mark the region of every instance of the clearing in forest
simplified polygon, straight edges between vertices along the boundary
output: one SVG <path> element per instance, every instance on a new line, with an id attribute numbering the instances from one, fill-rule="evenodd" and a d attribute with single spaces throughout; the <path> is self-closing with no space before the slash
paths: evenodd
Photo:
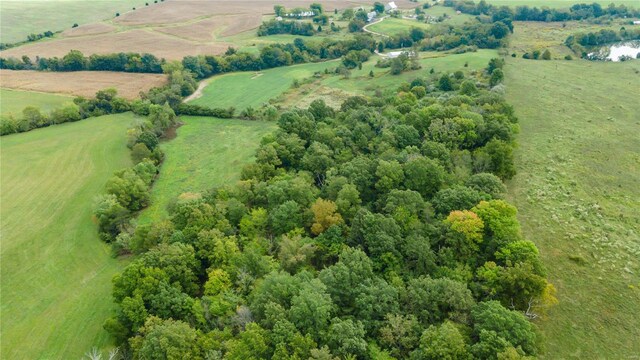
<path id="1" fill-rule="evenodd" d="M 205 192 L 215 186 L 231 185 L 239 179 L 242 166 L 254 160 L 255 151 L 259 145 L 262 137 L 275 129 L 277 124 L 263 121 L 255 121 L 228 119 L 219 119 L 208 117 L 181 117 L 180 121 L 184 123 L 177 131 L 177 137 L 162 144 L 161 147 L 166 157 L 160 171 L 160 175 L 153 186 L 151 196 L 152 205 L 143 211 L 139 219 L 139 223 L 144 223 L 159 220 L 167 215 L 166 206 L 181 194 L 186 192 L 197 193 Z"/>

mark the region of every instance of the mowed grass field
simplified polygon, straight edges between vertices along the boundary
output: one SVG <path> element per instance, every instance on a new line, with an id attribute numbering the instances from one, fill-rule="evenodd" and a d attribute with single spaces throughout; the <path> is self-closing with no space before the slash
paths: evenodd
<path id="1" fill-rule="evenodd" d="M 94 198 L 103 192 L 106 181 L 116 170 L 130 165 L 129 151 L 126 145 L 126 130 L 133 120 L 133 115 L 127 113 L 89 119 L 2 137 L 0 141 L 0 181 L 2 245 L 0 252 L 1 262 L 0 269 L 2 300 L 0 311 L 1 321 L 2 359 L 78 359 L 94 346 L 99 348 L 110 344 L 109 335 L 102 328 L 103 321 L 112 313 L 111 278 L 124 264 L 110 256 L 110 248 L 99 240 L 92 216 Z"/>
<path id="2" fill-rule="evenodd" d="M 227 184 L 233 184 L 239 177 L 243 165 L 253 160 L 257 148 L 263 136 L 275 130 L 277 124 L 268 122 L 227 119 L 219 119 L 208 117 L 180 117 L 184 125 L 177 129 L 177 137 L 161 145 L 166 157 L 161 169 L 160 174 L 152 189 L 152 205 L 143 211 L 139 219 L 139 223 L 146 223 L 164 218 L 167 214 L 166 208 L 169 203 L 181 194 L 186 192 L 201 193 L 214 187 Z"/>
<path id="3" fill-rule="evenodd" d="M 519 147 L 516 152 L 517 175 L 508 185 L 511 201 L 517 206 L 525 237 L 535 242 L 548 269 L 550 281 L 556 286 L 560 303 L 539 323 L 546 344 L 545 359 L 636 359 L 640 353 L 640 235 L 640 136 L 640 62 L 632 61 L 621 63 L 576 61 L 536 61 L 507 58 L 506 74 L 507 99 L 515 108 L 520 121 Z"/>
<path id="4" fill-rule="evenodd" d="M 374 32 L 383 34 L 391 36 L 396 34 L 405 32 L 409 30 L 414 27 L 427 30 L 431 26 L 424 22 L 419 21 L 415 20 L 395 18 L 386 18 L 382 20 L 367 27 L 367 29 Z"/>
<path id="5" fill-rule="evenodd" d="M 301 80 L 311 76 L 316 72 L 334 68 L 339 64 L 336 60 L 327 62 L 303 64 L 271 69 L 259 72 L 242 72 L 220 75 L 207 79 L 207 85 L 202 92 L 202 96 L 191 101 L 192 104 L 214 108 L 219 107 L 227 108 L 232 106 L 239 110 L 249 107 L 258 107 L 288 89 L 296 79 Z"/>
<path id="6" fill-rule="evenodd" d="M 0 89 L 0 116 L 6 116 L 10 115 L 16 118 L 21 118 L 23 109 L 28 106 L 33 106 L 38 107 L 41 111 L 45 113 L 73 102 L 73 97 L 62 95 L 35 92 L 4 89 Z"/>
<path id="7" fill-rule="evenodd" d="M 83 24 L 115 17 L 116 12 L 123 13 L 133 8 L 142 6 L 149 1 L 137 0 L 115 0 L 103 1 L 95 0 L 91 1 L 83 0 L 2 0 L 0 4 L 0 42 L 11 43 L 25 40 L 30 33 L 42 33 L 46 31 L 56 31 L 71 28 L 74 23 Z"/>

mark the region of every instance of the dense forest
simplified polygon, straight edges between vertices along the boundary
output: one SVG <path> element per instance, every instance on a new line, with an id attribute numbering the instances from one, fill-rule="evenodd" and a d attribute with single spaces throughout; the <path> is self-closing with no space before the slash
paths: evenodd
<path id="1" fill-rule="evenodd" d="M 537 318 L 555 299 L 534 243 L 522 238 L 514 207 L 502 199 L 505 189 L 502 180 L 514 176 L 512 149 L 518 126 L 513 110 L 499 94 L 502 62 L 494 58 L 482 79 L 446 74 L 405 83 L 399 89 L 374 98 L 351 97 L 336 111 L 317 99 L 307 109 L 284 112 L 278 119 L 279 130 L 263 139 L 254 163 L 244 167 L 240 183 L 181 197 L 170 206 L 170 219 L 133 228 L 123 213 L 145 207 L 144 190 L 153 178 L 153 159 L 139 158 L 136 167 L 118 174 L 108 183 L 104 206 L 97 210 L 102 236 L 121 254 L 139 254 L 112 282 L 117 311 L 105 324 L 123 350 L 135 358 L 278 359 L 331 359 L 410 358 L 417 359 L 520 358 L 535 355 L 539 348 L 535 327 L 527 318 Z M 156 143 L 154 130 L 166 126 L 166 121 L 150 121 L 137 132 L 130 144 Z"/>

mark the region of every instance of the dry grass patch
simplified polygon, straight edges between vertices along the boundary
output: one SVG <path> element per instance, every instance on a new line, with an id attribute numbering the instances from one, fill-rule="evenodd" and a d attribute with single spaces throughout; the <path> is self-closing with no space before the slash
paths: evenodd
<path id="1" fill-rule="evenodd" d="M 104 54 L 124 52 L 151 53 L 158 57 L 170 60 L 179 60 L 188 55 L 211 54 L 218 54 L 225 51 L 229 44 L 207 44 L 199 43 L 156 32 L 140 29 L 136 29 L 124 32 L 116 33 L 39 42 L 0 52 L 0 57 L 19 57 L 26 55 L 33 59 L 37 56 L 44 57 L 61 57 L 65 55 L 71 50 L 80 50 L 84 55 L 99 54 Z"/>
<path id="2" fill-rule="evenodd" d="M 93 35 L 109 33 L 114 32 L 117 28 L 111 25 L 104 23 L 92 23 L 94 24 L 80 25 L 79 27 L 68 29 L 62 32 L 62 37 L 73 37 Z"/>
<path id="3" fill-rule="evenodd" d="M 146 91 L 153 87 L 163 85 L 166 81 L 166 76 L 159 74 L 147 74 L 112 72 L 94 72 L 90 71 L 70 72 L 47 72 L 0 70 L 0 85 L 4 88 L 66 94 L 78 96 L 93 97 L 97 91 L 111 87 L 116 88 L 120 96 L 130 99 L 138 98 L 140 91 Z"/>

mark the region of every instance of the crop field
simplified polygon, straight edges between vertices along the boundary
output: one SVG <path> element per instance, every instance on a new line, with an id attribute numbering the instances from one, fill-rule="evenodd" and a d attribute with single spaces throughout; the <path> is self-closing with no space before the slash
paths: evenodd
<path id="1" fill-rule="evenodd" d="M 166 216 L 166 207 L 170 202 L 184 192 L 201 193 L 215 186 L 234 183 L 239 177 L 242 166 L 252 160 L 262 137 L 275 129 L 276 125 L 270 122 L 191 117 L 180 117 L 184 125 L 178 128 L 176 138 L 162 144 L 162 148 L 166 155 L 159 177 L 153 187 L 152 192 L 152 205 L 143 211 L 139 219 L 140 224 L 161 219 Z"/>
<path id="2" fill-rule="evenodd" d="M 122 12 L 119 17 L 115 17 L 115 11 L 98 7 L 94 9 L 101 9 L 100 19 L 107 17 L 111 19 L 100 22 L 87 24 L 83 21 L 72 21 L 58 30 L 67 29 L 61 35 L 0 52 L 0 57 L 14 57 L 19 58 L 26 54 L 34 60 L 36 56 L 45 57 L 63 56 L 71 50 L 79 50 L 86 55 L 125 52 L 151 53 L 158 57 L 174 60 L 179 60 L 188 55 L 211 54 L 221 54 L 230 46 L 244 46 L 243 42 L 239 44 L 230 42 L 227 38 L 247 32 L 252 39 L 257 37 L 254 30 L 261 24 L 263 14 L 273 14 L 273 2 L 260 0 L 229 1 L 217 0 L 203 2 L 196 0 L 172 0 L 146 6 L 138 6 L 135 11 Z M 323 4 L 328 13 L 336 9 L 342 9 L 359 5 L 362 1 L 334 0 L 314 1 Z M 287 8 L 305 7 L 314 2 L 306 0 L 286 0 L 277 2 Z M 416 5 L 407 0 L 396 1 L 401 8 L 410 8 Z M 49 28 L 39 27 L 16 39 L 21 41 L 30 32 L 41 33 Z M 36 12 L 42 16 L 41 12 L 53 10 L 43 5 Z M 85 24 L 70 30 L 74 22 Z M 120 0 L 121 4 L 133 3 L 133 0 Z M 21 9 L 17 0 L 12 6 L 16 9 Z M 91 1 L 85 3 L 104 3 L 101 1 Z M 77 3 L 73 0 L 69 3 Z M 13 17 L 10 23 L 14 23 Z"/>
<path id="3" fill-rule="evenodd" d="M 202 96 L 192 101 L 193 104 L 210 107 L 221 107 L 226 108 L 232 106 L 240 110 L 249 107 L 257 107 L 267 102 L 271 99 L 279 95 L 290 87 L 295 79 L 300 80 L 311 76 L 316 72 L 335 67 L 339 64 L 335 61 L 304 64 L 271 69 L 260 72 L 239 72 L 215 76 L 207 80 L 208 84 L 202 91 Z"/>
<path id="4" fill-rule="evenodd" d="M 371 25 L 366 28 L 369 30 L 378 33 L 384 34 L 389 36 L 408 31 L 409 30 L 414 27 L 422 29 L 426 29 L 430 27 L 430 25 L 421 21 L 405 19 L 393 18 L 386 18 L 383 20 L 378 22 Z"/>
<path id="5" fill-rule="evenodd" d="M 520 146 L 516 153 L 517 175 L 508 185 L 511 200 L 517 207 L 525 236 L 535 242 L 548 269 L 550 280 L 557 287 L 559 303 L 540 324 L 546 345 L 546 359 L 634 359 L 640 351 L 640 277 L 640 150 L 638 134 L 640 130 L 638 92 L 640 64 L 636 62 L 614 63 L 576 61 L 537 61 L 508 58 L 506 70 L 507 99 L 515 108 L 521 124 Z"/>
<path id="6" fill-rule="evenodd" d="M 3 0 L 0 4 L 0 42 L 11 43 L 25 40 L 30 33 L 42 33 L 46 31 L 57 31 L 71 28 L 74 23 L 85 24 L 100 21 L 114 17 L 116 12 L 124 13 L 135 6 L 140 7 L 149 1 L 139 0 L 121 0 L 99 1 L 73 0 L 32 0 L 28 1 L 18 0 Z"/>
<path id="7" fill-rule="evenodd" d="M 35 92 L 11 90 L 0 88 L 0 115 L 5 116 L 10 115 L 16 118 L 22 117 L 22 110 L 28 106 L 33 106 L 37 107 L 43 112 L 48 112 L 54 109 L 59 108 L 67 104 L 72 103 L 73 98 L 69 96 Z"/>
<path id="8" fill-rule="evenodd" d="M 46 92 L 88 97 L 93 97 L 97 91 L 107 88 L 114 88 L 118 90 L 118 95 L 128 99 L 139 98 L 139 91 L 146 91 L 153 87 L 162 86 L 166 81 L 166 76 L 161 74 L 151 74 L 93 71 L 63 72 L 46 72 L 19 70 L 15 71 L 2 69 L 0 73 L 3 88 Z"/>
<path id="9" fill-rule="evenodd" d="M 1 311 L 2 357 L 8 359 L 78 359 L 93 346 L 106 346 L 111 340 L 101 326 L 112 310 L 111 278 L 123 265 L 123 261 L 111 259 L 109 247 L 100 241 L 92 217 L 93 198 L 102 192 L 107 178 L 116 170 L 130 164 L 129 152 L 125 144 L 125 133 L 134 116 L 127 113 L 90 119 L 2 137 L 0 144 L 2 215 L 1 281 L 2 301 Z"/>

